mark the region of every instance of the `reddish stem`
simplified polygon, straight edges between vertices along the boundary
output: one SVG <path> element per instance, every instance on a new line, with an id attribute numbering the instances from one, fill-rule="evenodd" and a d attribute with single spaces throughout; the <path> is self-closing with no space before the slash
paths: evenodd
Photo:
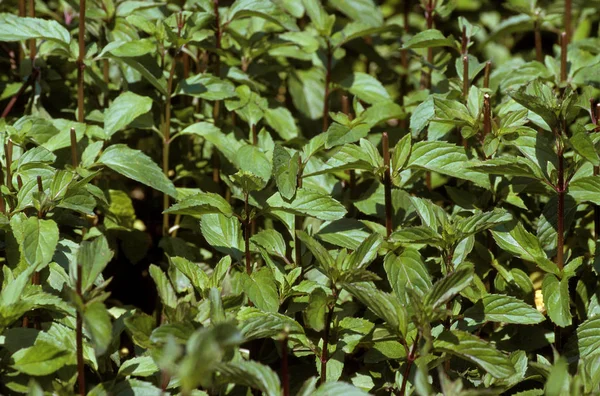
<path id="1" fill-rule="evenodd" d="M 537 18 L 534 24 L 535 47 L 536 51 L 536 60 L 539 62 L 543 62 L 542 41 L 541 31 L 540 28 L 539 13 L 537 13 L 536 16 Z"/>
<path id="2" fill-rule="evenodd" d="M 490 95 L 486 93 L 484 96 L 483 110 L 484 116 L 484 137 L 488 135 L 491 131 L 491 112 Z"/>
<path id="3" fill-rule="evenodd" d="M 483 87 L 485 88 L 489 88 L 489 83 L 491 68 L 491 61 L 487 61 L 485 66 L 484 73 L 484 78 Z"/>
<path id="4" fill-rule="evenodd" d="M 468 76 L 469 69 L 468 71 L 469 65 L 468 56 L 464 55 L 462 59 L 463 65 L 463 94 L 465 98 L 465 101 L 468 96 L 469 92 L 469 74 Z"/>
<path id="5" fill-rule="evenodd" d="M 250 276 L 252 272 L 251 258 L 250 245 L 249 238 L 250 240 L 251 226 L 250 215 L 248 197 L 248 192 L 244 192 L 244 209 L 245 213 L 244 226 L 245 250 L 246 272 Z"/>
<path id="6" fill-rule="evenodd" d="M 418 339 L 417 337 L 414 341 L 412 348 L 410 352 L 407 357 L 407 362 L 404 373 L 401 387 L 399 395 L 404 396 L 406 393 L 406 387 L 408 380 L 408 375 L 409 377 L 411 367 L 415 360 L 416 348 L 418 343 Z"/>
<path id="7" fill-rule="evenodd" d="M 80 0 L 79 15 L 79 34 L 78 36 L 79 52 L 77 63 L 78 69 L 77 81 L 78 79 L 78 121 L 84 124 L 84 72 L 85 66 L 84 62 L 85 48 L 85 24 L 86 0 Z"/>
<path id="8" fill-rule="evenodd" d="M 389 141 L 387 132 L 384 132 L 382 138 L 383 157 L 384 163 L 384 185 L 385 207 L 385 217 L 386 233 L 388 238 L 390 237 L 393 228 L 392 223 L 392 208 L 391 191 L 392 187 L 391 182 L 390 160 L 389 145 Z"/>
<path id="9" fill-rule="evenodd" d="M 560 68 L 561 82 L 565 82 L 567 79 L 567 47 L 568 41 L 567 34 L 566 32 L 562 32 L 560 37 L 561 51 L 561 63 Z"/>
<path id="10" fill-rule="evenodd" d="M 78 165 L 78 164 L 77 141 L 75 128 L 71 128 L 70 131 L 71 152 L 72 161 L 72 165 L 74 169 L 76 169 Z"/>

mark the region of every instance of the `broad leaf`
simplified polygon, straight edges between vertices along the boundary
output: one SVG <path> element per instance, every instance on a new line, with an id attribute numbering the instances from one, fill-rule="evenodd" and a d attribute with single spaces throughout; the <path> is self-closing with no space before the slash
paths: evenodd
<path id="1" fill-rule="evenodd" d="M 508 357 L 500 352 L 491 344 L 471 334 L 457 330 L 445 331 L 434 340 L 433 346 L 435 350 L 452 354 L 477 364 L 495 378 L 501 379 L 509 377 L 515 373 L 514 366 Z"/>
<path id="2" fill-rule="evenodd" d="M 105 165 L 111 169 L 127 177 L 144 184 L 173 197 L 177 194 L 172 182 L 167 178 L 153 160 L 140 151 L 132 149 L 122 144 L 117 144 L 111 146 L 104 151 L 98 160 L 98 163 Z"/>
<path id="3" fill-rule="evenodd" d="M 109 139 L 116 132 L 122 129 L 128 125 L 138 117 L 147 113 L 149 113 L 152 107 L 152 99 L 148 97 L 138 95 L 132 92 L 125 92 L 117 97 L 111 104 L 104 114 L 104 132 Z"/>
<path id="4" fill-rule="evenodd" d="M 526 325 L 535 324 L 543 322 L 545 318 L 537 309 L 514 297 L 503 295 L 489 294 L 485 296 L 472 307 L 465 311 L 465 316 L 481 323 L 490 321 L 495 322 L 509 323 Z"/>
<path id="5" fill-rule="evenodd" d="M 542 284 L 542 290 L 545 307 L 551 320 L 557 325 L 561 327 L 566 327 L 572 324 L 572 316 L 570 310 L 570 300 L 568 284 L 568 278 L 564 278 L 560 280 L 553 274 L 546 274 Z"/>
<path id="6" fill-rule="evenodd" d="M 276 209 L 298 215 L 302 215 L 314 217 L 323 220 L 336 220 L 342 218 L 346 214 L 346 210 L 344 206 L 330 196 L 318 193 L 307 189 L 299 188 L 296 192 L 295 197 L 290 201 L 286 201 L 278 192 L 268 199 L 267 203 L 271 209 Z"/>

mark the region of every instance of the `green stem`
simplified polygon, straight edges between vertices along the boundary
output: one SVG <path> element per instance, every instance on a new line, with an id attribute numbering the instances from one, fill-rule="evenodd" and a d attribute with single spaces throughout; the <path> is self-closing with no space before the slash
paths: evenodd
<path id="1" fill-rule="evenodd" d="M 165 103 L 165 115 L 163 135 L 163 144 L 162 163 L 163 173 L 168 179 L 169 175 L 169 162 L 170 136 L 171 110 L 171 98 L 174 73 L 175 73 L 176 61 L 175 57 L 174 57 L 171 65 L 167 87 L 167 95 Z M 169 215 L 165 213 L 163 215 L 163 223 L 162 232 L 163 236 L 168 235 L 169 225 Z M 169 197 L 167 194 L 163 194 L 163 210 L 167 210 L 169 206 Z"/>

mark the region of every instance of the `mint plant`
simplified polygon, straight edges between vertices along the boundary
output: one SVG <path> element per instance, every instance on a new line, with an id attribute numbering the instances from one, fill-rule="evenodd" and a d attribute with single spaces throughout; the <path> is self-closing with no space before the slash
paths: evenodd
<path id="1" fill-rule="evenodd" d="M 1 91 L 0 150 L 0 394 L 166 395 L 264 394 L 268 395 L 597 394 L 600 390 L 600 325 L 598 239 L 600 232 L 600 103 L 599 6 L 597 2 L 486 1 L 196 0 L 173 2 L 106 0 L 40 2 L 21 0 L 0 4 Z"/>

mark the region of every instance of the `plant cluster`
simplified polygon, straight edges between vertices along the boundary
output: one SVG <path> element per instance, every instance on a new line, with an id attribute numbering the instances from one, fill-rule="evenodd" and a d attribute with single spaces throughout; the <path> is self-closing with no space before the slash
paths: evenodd
<path id="1" fill-rule="evenodd" d="M 39 395 L 287 395 L 446 394 L 592 395 L 600 393 L 600 154 L 600 2 L 563 0 L 326 0 L 15 0 L 0 2 L 0 159 L 0 393 Z"/>

